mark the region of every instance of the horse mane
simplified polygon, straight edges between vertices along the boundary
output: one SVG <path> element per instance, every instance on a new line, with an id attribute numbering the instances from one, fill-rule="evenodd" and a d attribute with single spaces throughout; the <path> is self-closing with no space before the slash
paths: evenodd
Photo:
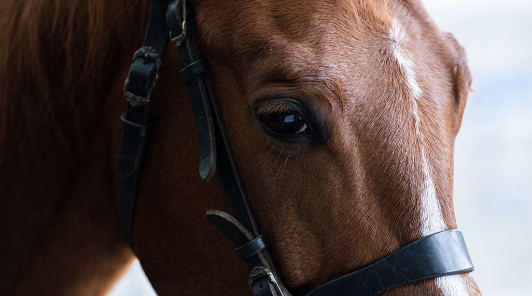
<path id="1" fill-rule="evenodd" d="M 8 155 L 28 150 L 24 147 L 31 146 L 33 150 L 58 140 L 63 143 L 65 150 L 70 150 L 68 140 L 74 131 L 78 131 L 78 140 L 90 138 L 90 128 L 85 124 L 104 104 L 107 93 L 115 82 L 114 77 L 119 67 L 112 65 L 124 61 L 123 54 L 131 56 L 134 48 L 131 42 L 137 40 L 140 45 L 144 33 L 148 15 L 149 1 L 130 0 L 116 1 L 95 0 L 91 1 L 78 1 L 6 0 L 0 2 L 0 31 L 4 40 L 0 44 L 0 117 L 0 160 Z"/>

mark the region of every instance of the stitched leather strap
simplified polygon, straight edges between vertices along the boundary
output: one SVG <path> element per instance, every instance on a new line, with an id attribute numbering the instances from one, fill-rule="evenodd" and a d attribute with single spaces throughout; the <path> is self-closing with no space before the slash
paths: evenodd
<path id="1" fill-rule="evenodd" d="M 125 115 L 122 115 L 121 118 L 121 125 L 120 125 L 123 132 L 124 133 L 128 134 L 134 137 L 140 138 L 148 136 L 150 125 L 140 124 L 133 122 L 130 121 L 126 119 Z"/>
<path id="2" fill-rule="evenodd" d="M 214 91 L 209 88 L 209 83 L 210 75 L 206 75 L 208 67 L 207 63 L 203 61 L 203 57 L 196 40 L 196 35 L 193 16 L 190 10 L 182 11 L 185 6 L 183 1 L 174 1 L 169 5 L 166 17 L 171 36 L 179 36 L 183 35 L 177 48 L 182 78 L 186 83 L 193 111 L 198 138 L 200 159 L 199 160 L 199 171 L 200 175 L 204 180 L 208 180 L 214 174 L 216 167 L 216 149 L 215 145 L 216 141 L 212 114 L 209 99 L 214 96 Z M 186 22 L 184 24 L 183 16 L 186 16 Z M 182 30 L 186 27 L 186 31 Z"/>
<path id="3" fill-rule="evenodd" d="M 461 232 L 456 230 L 448 230 L 424 237 L 373 264 L 325 284 L 308 294 L 307 296 L 328 296 L 332 295 L 369 296 L 375 295 L 399 285 L 430 278 L 471 272 L 474 268 Z"/>
<path id="4" fill-rule="evenodd" d="M 236 247 L 235 251 L 241 260 L 243 260 L 250 273 L 249 284 L 255 296 L 286 296 L 290 295 L 282 283 L 271 258 L 269 253 L 267 252 L 266 245 L 261 236 L 255 237 L 234 217 L 224 212 L 216 210 L 209 210 L 207 213 L 207 220 L 212 224 L 224 232 L 230 239 Z"/>
<path id="5" fill-rule="evenodd" d="M 207 73 L 209 68 L 208 64 L 207 62 L 203 60 L 199 60 L 190 64 L 181 70 L 180 73 L 182 80 L 186 82 L 200 74 Z"/>
<path id="6" fill-rule="evenodd" d="M 244 260 L 250 257 L 266 247 L 266 244 L 262 236 L 259 236 L 234 250 L 239 259 Z"/>
<path id="7" fill-rule="evenodd" d="M 133 248 L 133 223 L 136 200 L 136 190 L 144 148 L 146 144 L 151 111 L 151 97 L 161 64 L 160 59 L 166 48 L 168 37 L 165 17 L 168 0 L 152 0 L 148 28 L 143 47 L 136 52 L 124 88 L 124 92 L 129 102 L 126 113 L 121 118 L 121 127 L 123 132 L 116 163 L 118 171 L 117 210 L 120 227 L 129 245 Z"/>

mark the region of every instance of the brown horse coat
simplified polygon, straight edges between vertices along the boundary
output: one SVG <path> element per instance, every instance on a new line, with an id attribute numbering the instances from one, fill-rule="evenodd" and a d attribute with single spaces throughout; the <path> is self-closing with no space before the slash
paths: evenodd
<path id="1" fill-rule="evenodd" d="M 439 31 L 418 1 L 351 0 L 325 1 L 231 1 L 202 0 L 193 3 L 201 44 L 212 66 L 216 88 L 232 145 L 248 196 L 287 287 L 297 296 L 333 278 L 376 261 L 426 234 L 457 227 L 452 206 L 453 144 L 460 125 L 471 80 L 463 49 L 451 35 Z M 119 117 L 125 108 L 122 89 L 132 54 L 142 43 L 148 16 L 148 1 L 4 1 L 0 3 L 0 96 L 0 213 L 1 295 L 104 295 L 134 258 L 118 230 L 114 205 L 116 182 L 114 159 L 119 145 Z M 169 48 L 155 93 L 154 130 L 139 187 L 134 239 L 138 258 L 159 295 L 243 295 L 248 292 L 245 270 L 234 256 L 230 242 L 205 221 L 205 211 L 212 208 L 227 210 L 217 177 L 204 184 L 197 175 L 197 141 L 190 103 L 178 74 L 178 65 L 173 49 Z M 286 101 L 298 104 L 312 115 L 313 123 L 326 131 L 327 140 L 324 144 L 292 145 L 270 137 L 262 131 L 256 115 L 286 108 Z M 470 274 L 406 285 L 387 291 L 384 295 L 481 295 Z"/>

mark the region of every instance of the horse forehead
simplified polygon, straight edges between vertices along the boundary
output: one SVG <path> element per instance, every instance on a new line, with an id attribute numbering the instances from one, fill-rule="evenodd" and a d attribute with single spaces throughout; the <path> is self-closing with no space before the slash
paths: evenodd
<path id="1" fill-rule="evenodd" d="M 355 98 L 378 89 L 385 89 L 393 95 L 401 91 L 399 85 L 395 82 L 403 76 L 394 56 L 392 46 L 399 41 L 407 43 L 401 45 L 415 63 L 418 76 L 436 77 L 428 67 L 417 67 L 421 64 L 433 63 L 426 58 L 430 55 L 421 52 L 429 48 L 407 51 L 418 45 L 420 36 L 426 39 L 433 39 L 431 43 L 440 43 L 437 34 L 427 34 L 427 28 L 405 7 L 384 0 L 322 1 L 265 1 L 234 2 L 234 5 L 217 6 L 215 1 L 203 1 L 197 10 L 197 19 L 200 38 L 209 56 L 230 65 L 243 77 L 247 87 L 252 88 L 254 84 L 259 88 L 270 80 L 286 81 L 297 83 L 300 77 L 323 82 L 330 89 L 340 89 L 345 98 Z M 398 22 L 402 30 L 394 30 L 394 25 Z M 440 49 L 436 54 L 444 51 Z"/>
<path id="2" fill-rule="evenodd" d="M 349 0 L 323 1 L 312 0 L 306 1 L 274 1 L 270 0 L 254 1 L 240 1 L 236 0 L 230 5 L 225 4 L 221 5 L 215 1 L 203 1 L 196 7 L 199 33 L 203 44 L 212 55 L 219 56 L 225 60 L 230 60 L 233 64 L 251 59 L 256 59 L 275 50 L 284 55 L 280 57 L 286 59 L 289 53 L 293 52 L 300 56 L 305 55 L 305 48 L 314 50 L 314 52 L 325 51 L 332 52 L 336 49 L 344 48 L 350 44 L 355 46 L 362 45 L 367 36 L 375 33 L 383 35 L 391 23 L 390 15 L 382 11 L 389 11 L 388 0 Z M 374 3 L 381 3 L 380 7 Z"/>

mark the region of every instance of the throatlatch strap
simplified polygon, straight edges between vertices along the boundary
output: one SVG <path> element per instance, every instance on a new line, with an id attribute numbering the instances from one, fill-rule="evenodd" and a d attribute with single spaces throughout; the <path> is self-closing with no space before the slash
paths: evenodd
<path id="1" fill-rule="evenodd" d="M 127 111 L 121 118 L 122 137 L 116 162 L 118 174 L 117 209 L 120 228 L 128 243 L 133 250 L 133 222 L 136 200 L 136 189 L 145 145 L 148 134 L 151 109 L 151 95 L 157 79 L 161 62 L 161 58 L 167 46 L 168 32 L 165 17 L 168 4 L 168 0 L 152 0 L 148 28 L 143 47 L 136 52 L 124 87 L 124 92 L 128 102 Z"/>
<path id="2" fill-rule="evenodd" d="M 371 265 L 326 283 L 310 293 L 306 296 L 328 296 L 332 295 L 343 296 L 373 296 L 396 286 L 429 278 L 466 273 L 473 271 L 474 267 L 471 260 L 461 232 L 456 230 L 448 230 L 424 237 Z"/>

